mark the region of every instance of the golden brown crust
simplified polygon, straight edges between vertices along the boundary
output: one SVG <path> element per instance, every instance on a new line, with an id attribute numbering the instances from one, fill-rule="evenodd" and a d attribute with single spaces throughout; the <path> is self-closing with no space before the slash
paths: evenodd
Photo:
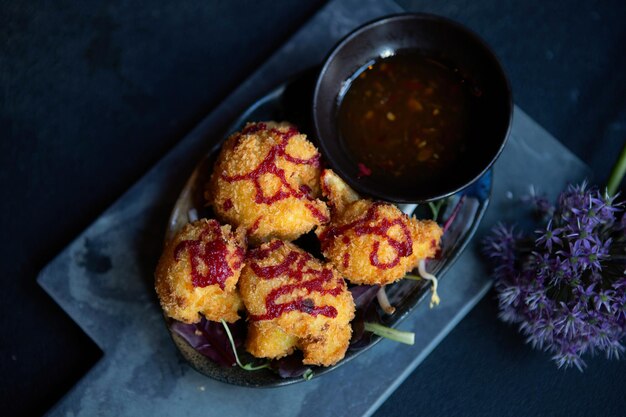
<path id="1" fill-rule="evenodd" d="M 245 347 L 247 351 L 256 357 L 277 359 L 292 354 L 298 344 L 298 338 L 285 332 L 279 327 L 271 321 L 251 321 L 248 326 L 248 332 Z"/>
<path id="2" fill-rule="evenodd" d="M 442 230 L 434 221 L 410 218 L 393 205 L 362 199 L 354 201 L 354 192 L 338 177 L 331 170 L 325 170 L 323 175 L 324 193 L 331 200 L 331 204 L 334 208 L 331 223 L 316 230 L 321 242 L 323 254 L 345 278 L 356 284 L 385 285 L 399 280 L 408 272 L 416 267 L 420 259 L 432 257 L 438 252 Z"/>
<path id="3" fill-rule="evenodd" d="M 329 211 L 325 203 L 316 198 L 320 193 L 319 177 L 320 173 L 319 162 L 320 155 L 315 147 L 306 139 L 306 135 L 298 133 L 289 123 L 266 122 L 262 123 L 249 123 L 243 130 L 229 137 L 222 149 L 214 168 L 205 196 L 219 218 L 235 226 L 241 226 L 247 230 L 251 243 L 257 244 L 275 238 L 293 240 L 329 219 Z"/>
<path id="4" fill-rule="evenodd" d="M 238 312 L 243 306 L 236 287 L 243 264 L 245 249 L 245 242 L 239 234 L 232 232 L 229 225 L 222 226 L 215 220 L 202 219 L 185 226 L 171 241 L 167 242 L 155 271 L 155 287 L 163 310 L 167 316 L 186 323 L 195 323 L 201 320 L 200 313 L 209 320 L 216 321 L 223 319 L 230 323 L 239 319 Z"/>
<path id="5" fill-rule="evenodd" d="M 360 196 L 350 187 L 331 169 L 326 169 L 322 171 L 320 180 L 323 196 L 327 199 L 329 204 L 336 213 L 342 213 L 348 205 L 360 199 Z"/>
<path id="6" fill-rule="evenodd" d="M 333 365 L 343 358 L 348 347 L 352 331 L 350 323 L 354 316 L 355 307 L 352 297 L 343 279 L 332 267 L 317 260 L 291 243 L 275 240 L 252 252 L 242 272 L 239 285 L 243 301 L 249 313 L 250 323 L 246 346 L 249 352 L 257 357 L 276 358 L 284 356 L 292 352 L 295 347 L 303 351 L 305 364 L 328 366 Z"/>

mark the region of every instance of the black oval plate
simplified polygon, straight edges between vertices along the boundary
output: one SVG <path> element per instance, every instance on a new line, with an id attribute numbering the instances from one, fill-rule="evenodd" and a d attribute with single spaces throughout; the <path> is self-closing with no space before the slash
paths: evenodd
<path id="1" fill-rule="evenodd" d="M 437 220 L 446 227 L 441 243 L 440 256 L 427 262 L 428 271 L 441 278 L 462 252 L 478 227 L 488 205 L 492 187 L 492 170 L 488 170 L 475 184 L 444 200 Z M 241 129 L 249 121 L 291 121 L 317 145 L 315 138 L 311 136 L 312 129 L 310 103 L 318 68 L 314 68 L 275 89 L 252 104 L 233 124 L 229 130 L 229 134 Z M 254 387 L 275 387 L 304 381 L 303 377 L 282 378 L 274 372 L 267 369 L 255 371 L 246 371 L 238 367 L 224 368 L 195 350 L 169 326 L 170 320 L 166 318 L 171 336 L 184 358 L 199 372 L 211 378 L 234 385 Z M 189 221 L 190 216 L 210 217 L 203 200 L 203 188 L 210 175 L 213 162 L 225 137 L 220 144 L 212 149 L 198 165 L 182 190 L 171 215 L 167 235 L 167 240 Z M 396 309 L 392 315 L 381 314 L 380 324 L 395 327 L 430 293 L 429 282 L 405 279 L 385 287 L 390 301 Z M 380 341 L 379 337 L 373 336 L 368 343 L 358 349 L 349 349 L 344 359 L 337 364 L 327 368 L 313 367 L 315 378 L 327 373 L 356 357 Z M 398 205 L 408 215 L 414 214 L 419 218 L 432 218 L 429 206 Z M 243 362 L 251 362 L 254 358 L 241 351 L 240 356 Z"/>

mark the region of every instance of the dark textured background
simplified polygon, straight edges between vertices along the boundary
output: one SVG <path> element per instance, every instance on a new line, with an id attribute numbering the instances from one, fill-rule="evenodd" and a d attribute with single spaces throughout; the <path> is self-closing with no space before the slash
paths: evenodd
<path id="1" fill-rule="evenodd" d="M 35 283 L 36 272 L 146 171 L 323 4 L 322 0 L 290 1 L 191 1 L 187 2 L 65 1 L 28 2 L 0 0 L 0 212 L 2 283 L 0 294 L 0 400 L 3 415 L 37 415 L 47 411 L 100 356 L 99 350 Z M 597 182 L 603 182 L 626 136 L 626 2 L 619 0 L 597 2 L 461 0 L 436 1 L 399 0 L 407 10 L 440 13 L 464 23 L 485 38 L 499 56 L 511 79 L 516 103 L 592 167 Z M 623 415 L 625 404 L 626 361 L 609 362 L 602 358 L 589 358 L 586 372 L 557 370 L 545 355 L 531 350 L 513 328 L 498 322 L 492 293 L 471 312 L 380 409 L 377 415 Z"/>

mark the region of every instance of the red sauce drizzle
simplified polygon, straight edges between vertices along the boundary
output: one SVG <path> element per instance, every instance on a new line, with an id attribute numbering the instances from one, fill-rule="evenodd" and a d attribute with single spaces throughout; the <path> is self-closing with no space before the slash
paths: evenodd
<path id="1" fill-rule="evenodd" d="M 330 219 L 323 213 L 314 205 L 310 203 L 307 203 L 306 206 L 314 217 L 322 223 L 325 223 Z"/>
<path id="2" fill-rule="evenodd" d="M 248 229 L 247 230 L 248 235 L 252 235 L 258 229 L 260 225 L 260 221 L 262 220 L 263 216 L 258 216 L 250 228 Z"/>
<path id="3" fill-rule="evenodd" d="M 348 252 L 344 252 L 343 257 L 342 263 L 344 268 L 348 268 L 350 260 L 350 253 Z"/>
<path id="4" fill-rule="evenodd" d="M 286 276 L 298 282 L 295 283 L 283 285 L 271 291 L 265 299 L 265 314 L 259 315 L 251 315 L 251 320 L 270 320 L 278 317 L 285 313 L 296 310 L 313 316 L 322 315 L 333 318 L 338 314 L 336 308 L 332 306 L 316 306 L 311 298 L 299 297 L 289 302 L 277 304 L 275 300 L 284 295 L 289 294 L 299 289 L 305 289 L 308 294 L 315 292 L 322 294 L 329 294 L 336 297 L 343 291 L 344 283 L 340 277 L 337 281 L 337 286 L 330 288 L 324 288 L 324 284 L 332 281 L 333 277 L 332 269 L 324 268 L 319 271 L 306 266 L 307 262 L 313 259 L 310 254 L 297 251 L 289 251 L 282 262 L 276 265 L 262 266 L 252 261 L 266 259 L 274 251 L 285 245 L 282 241 L 274 241 L 266 248 L 255 249 L 249 253 L 248 257 L 251 261 L 249 265 L 257 276 L 263 279 L 273 279 Z M 311 277 L 312 279 L 304 280 Z"/>
<path id="5" fill-rule="evenodd" d="M 311 190 L 308 186 L 304 185 L 297 189 L 293 188 L 287 180 L 284 170 L 278 167 L 276 163 L 279 157 L 298 165 L 311 165 L 315 167 L 320 167 L 320 156 L 318 153 L 309 159 L 303 159 L 294 157 L 288 154 L 286 150 L 290 138 L 300 133 L 296 128 L 291 127 L 285 133 L 273 128 L 268 131 L 282 139 L 280 142 L 272 147 L 262 162 L 253 170 L 245 174 L 229 176 L 224 174 L 220 175 L 222 179 L 228 182 L 234 182 L 248 180 L 253 182 L 255 189 L 255 202 L 258 204 L 272 204 L 278 201 L 291 197 L 313 201 L 315 200 L 309 195 Z M 274 195 L 270 196 L 264 195 L 260 182 L 260 177 L 265 174 L 270 174 L 275 176 L 281 181 L 281 187 Z M 268 130 L 267 125 L 263 123 L 258 123 L 247 127 L 243 129 L 240 135 L 249 134 Z M 307 204 L 306 206 L 314 217 L 323 222 L 328 221 L 328 218 L 312 204 Z"/>
<path id="6" fill-rule="evenodd" d="M 344 268 L 347 268 L 349 265 L 350 258 L 350 254 L 347 250 L 345 253 L 344 251 L 342 263 Z M 349 237 L 344 235 L 342 238 L 342 242 L 346 245 L 349 245 L 351 240 L 350 239 Z"/>
<path id="7" fill-rule="evenodd" d="M 353 231 L 358 236 L 363 236 L 369 234 L 379 236 L 391 247 L 396 251 L 396 257 L 387 263 L 379 261 L 378 252 L 380 248 L 380 240 L 373 241 L 372 248 L 369 256 L 371 265 L 381 269 L 389 269 L 395 267 L 400 261 L 402 257 L 410 256 L 413 252 L 413 241 L 409 230 L 405 222 L 404 216 L 391 220 L 384 218 L 378 218 L 377 213 L 377 209 L 384 203 L 374 203 L 368 210 L 363 217 L 345 225 L 335 227 L 331 227 L 324 231 L 320 237 L 322 248 L 325 251 L 333 240 L 337 237 L 342 236 L 342 241 L 346 244 L 350 242 L 349 237 L 343 235 L 349 231 Z M 404 235 L 404 239 L 400 241 L 388 235 L 388 230 L 394 226 L 400 226 Z M 350 258 L 343 257 L 343 266 L 346 268 Z M 368 223 L 376 222 L 373 226 Z"/>
<path id="8" fill-rule="evenodd" d="M 203 288 L 210 285 L 218 284 L 223 291 L 226 280 L 233 275 L 233 271 L 228 264 L 227 260 L 228 252 L 227 243 L 221 235 L 221 229 L 219 223 L 212 219 L 207 225 L 207 227 L 196 240 L 184 240 L 177 245 L 174 252 L 174 257 L 176 261 L 180 260 L 182 253 L 186 251 L 189 255 L 192 269 L 191 274 L 193 286 Z M 244 252 L 242 248 L 238 247 L 234 255 L 236 258 L 234 267 L 238 269 L 242 264 L 244 257 Z M 205 265 L 206 273 L 203 274 L 200 269 L 201 264 Z M 217 236 L 207 241 L 207 239 L 210 234 Z"/>
<path id="9" fill-rule="evenodd" d="M 237 246 L 237 247 L 235 251 L 235 257 L 236 257 L 233 263 L 233 268 L 236 270 L 242 267 L 245 256 L 245 252 L 244 250 L 241 246 Z"/>
<path id="10" fill-rule="evenodd" d="M 227 211 L 233 208 L 233 203 L 231 199 L 226 199 L 223 204 L 223 208 L 226 212 Z"/>

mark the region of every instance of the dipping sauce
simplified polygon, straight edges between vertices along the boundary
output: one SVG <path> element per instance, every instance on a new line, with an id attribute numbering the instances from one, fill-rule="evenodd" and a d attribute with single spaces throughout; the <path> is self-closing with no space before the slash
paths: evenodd
<path id="1" fill-rule="evenodd" d="M 467 150 L 472 102 L 480 99 L 481 90 L 463 78 L 458 69 L 448 66 L 437 60 L 413 51 L 409 51 L 372 62 L 357 72 L 340 103 L 338 120 L 341 138 L 346 149 L 353 158 L 360 177 L 375 175 L 397 180 L 405 179 L 415 182 L 416 177 L 427 180 L 454 166 Z"/>

